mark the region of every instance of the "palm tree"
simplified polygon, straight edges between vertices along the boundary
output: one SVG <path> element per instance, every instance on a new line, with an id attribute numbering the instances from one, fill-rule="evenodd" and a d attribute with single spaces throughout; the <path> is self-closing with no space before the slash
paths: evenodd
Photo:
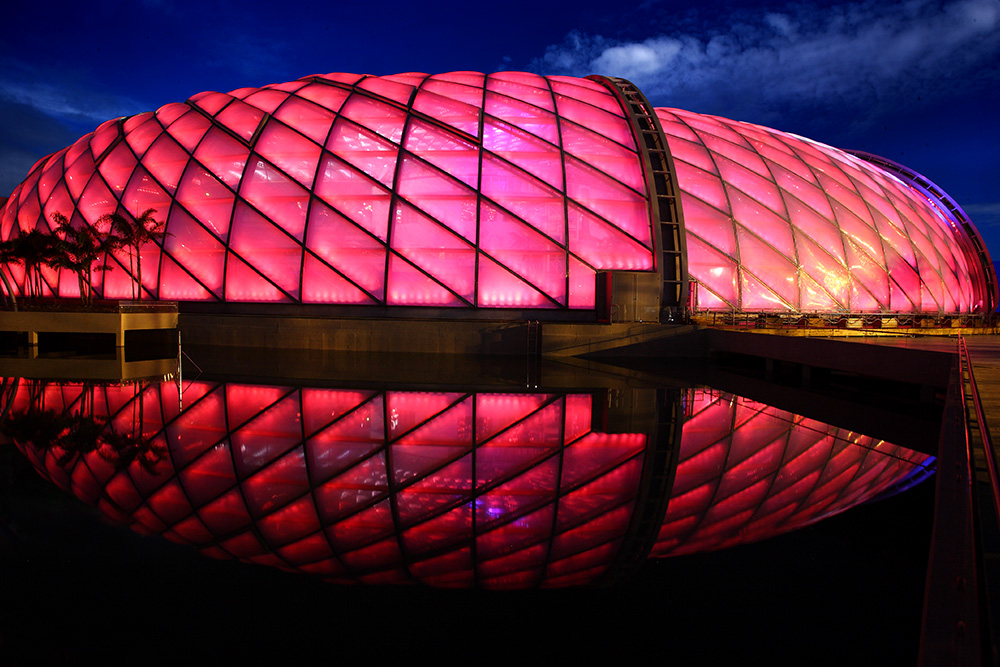
<path id="1" fill-rule="evenodd" d="M 18 311 L 15 292 L 7 274 L 9 264 L 18 262 L 14 252 L 14 244 L 11 239 L 0 242 L 0 274 L 6 292 L 5 301 L 8 296 L 14 311 Z"/>
<path id="2" fill-rule="evenodd" d="M 119 238 L 111 234 L 100 235 L 92 228 L 86 225 L 79 228 L 74 228 L 67 217 L 56 211 L 51 217 L 56 225 L 56 232 L 63 236 L 58 242 L 59 251 L 53 261 L 56 266 L 70 270 L 77 274 L 81 299 L 88 306 L 92 304 L 93 296 L 92 271 L 94 263 L 105 253 L 119 246 Z"/>
<path id="3" fill-rule="evenodd" d="M 142 246 L 151 241 L 159 242 L 166 236 L 165 227 L 165 221 L 158 221 L 153 217 L 157 210 L 152 208 L 144 210 L 137 218 L 130 218 L 117 213 L 106 214 L 97 221 L 109 224 L 111 232 L 121 239 L 121 246 L 129 248 L 130 272 L 133 276 L 133 280 L 137 283 L 138 299 L 142 299 L 141 252 Z M 133 249 L 136 263 L 134 273 L 132 263 Z M 137 285 L 133 284 L 133 298 L 135 298 Z"/>
<path id="4" fill-rule="evenodd" d="M 12 238 L 12 257 L 25 267 L 25 289 L 29 296 L 42 296 L 43 280 L 41 270 L 42 265 L 51 265 L 52 261 L 56 255 L 56 237 L 50 233 L 46 233 L 36 228 L 28 232 L 22 232 L 17 236 Z"/>

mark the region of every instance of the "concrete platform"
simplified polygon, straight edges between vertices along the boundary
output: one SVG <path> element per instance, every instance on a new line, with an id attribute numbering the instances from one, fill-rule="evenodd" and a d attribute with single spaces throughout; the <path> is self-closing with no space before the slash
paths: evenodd
<path id="1" fill-rule="evenodd" d="M 134 330 L 177 329 L 178 325 L 177 303 L 165 302 L 150 303 L 134 302 L 121 302 L 115 311 L 44 310 L 0 311 L 0 331 L 27 333 L 29 346 L 37 347 L 39 333 L 68 334 L 109 334 L 114 336 L 115 347 L 120 348 L 124 346 L 126 332 Z"/>

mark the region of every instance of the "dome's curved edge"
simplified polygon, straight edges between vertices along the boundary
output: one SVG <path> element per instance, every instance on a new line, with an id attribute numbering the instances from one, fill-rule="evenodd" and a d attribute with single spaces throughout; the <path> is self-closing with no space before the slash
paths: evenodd
<path id="1" fill-rule="evenodd" d="M 985 312 L 993 312 L 1000 304 L 1000 296 L 996 271 L 985 243 L 980 233 L 969 216 L 953 197 L 924 175 L 896 161 L 865 151 L 844 149 L 844 151 L 877 166 L 899 178 L 926 197 L 955 224 L 955 229 L 960 229 L 973 247 L 966 251 L 975 256 L 975 264 L 982 267 L 985 294 L 987 300 Z"/>

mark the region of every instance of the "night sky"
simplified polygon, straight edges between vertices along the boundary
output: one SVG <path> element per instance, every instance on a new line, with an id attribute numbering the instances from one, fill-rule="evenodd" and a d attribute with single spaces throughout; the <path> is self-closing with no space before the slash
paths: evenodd
<path id="1" fill-rule="evenodd" d="M 632 79 L 654 103 L 763 124 L 840 147 L 865 150 L 901 162 L 939 184 L 965 208 L 986 239 L 994 260 L 1000 256 L 1000 0 L 821 1 L 808 3 L 729 0 L 632 2 L 580 0 L 571 3 L 507 0 L 492 5 L 469 2 L 314 2 L 107 0 L 98 3 L 22 2 L 6 12 L 0 50 L 0 196 L 8 195 L 38 158 L 62 148 L 106 119 L 151 110 L 205 90 L 227 91 L 335 71 L 366 73 L 526 70 L 544 74 L 606 74 Z"/>

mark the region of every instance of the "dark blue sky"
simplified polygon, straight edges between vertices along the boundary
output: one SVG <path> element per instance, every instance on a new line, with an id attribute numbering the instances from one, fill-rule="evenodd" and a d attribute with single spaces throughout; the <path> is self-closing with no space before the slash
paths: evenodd
<path id="1" fill-rule="evenodd" d="M 657 106 L 672 106 L 763 124 L 844 148 L 859 148 L 896 160 L 926 175 L 959 201 L 982 232 L 994 258 L 1000 256 L 1000 0 L 954 0 L 771 2 L 736 0 L 547 3 L 543 1 L 507 0 L 491 5 L 468 2 L 313 2 L 106 0 L 98 3 L 24 2 L 6 13 L 0 52 L 0 194 L 9 194 L 35 160 L 68 144 L 108 118 L 151 110 L 207 89 L 225 91 L 333 71 L 371 73 L 528 70 L 544 74 L 608 74 L 632 79 Z"/>

